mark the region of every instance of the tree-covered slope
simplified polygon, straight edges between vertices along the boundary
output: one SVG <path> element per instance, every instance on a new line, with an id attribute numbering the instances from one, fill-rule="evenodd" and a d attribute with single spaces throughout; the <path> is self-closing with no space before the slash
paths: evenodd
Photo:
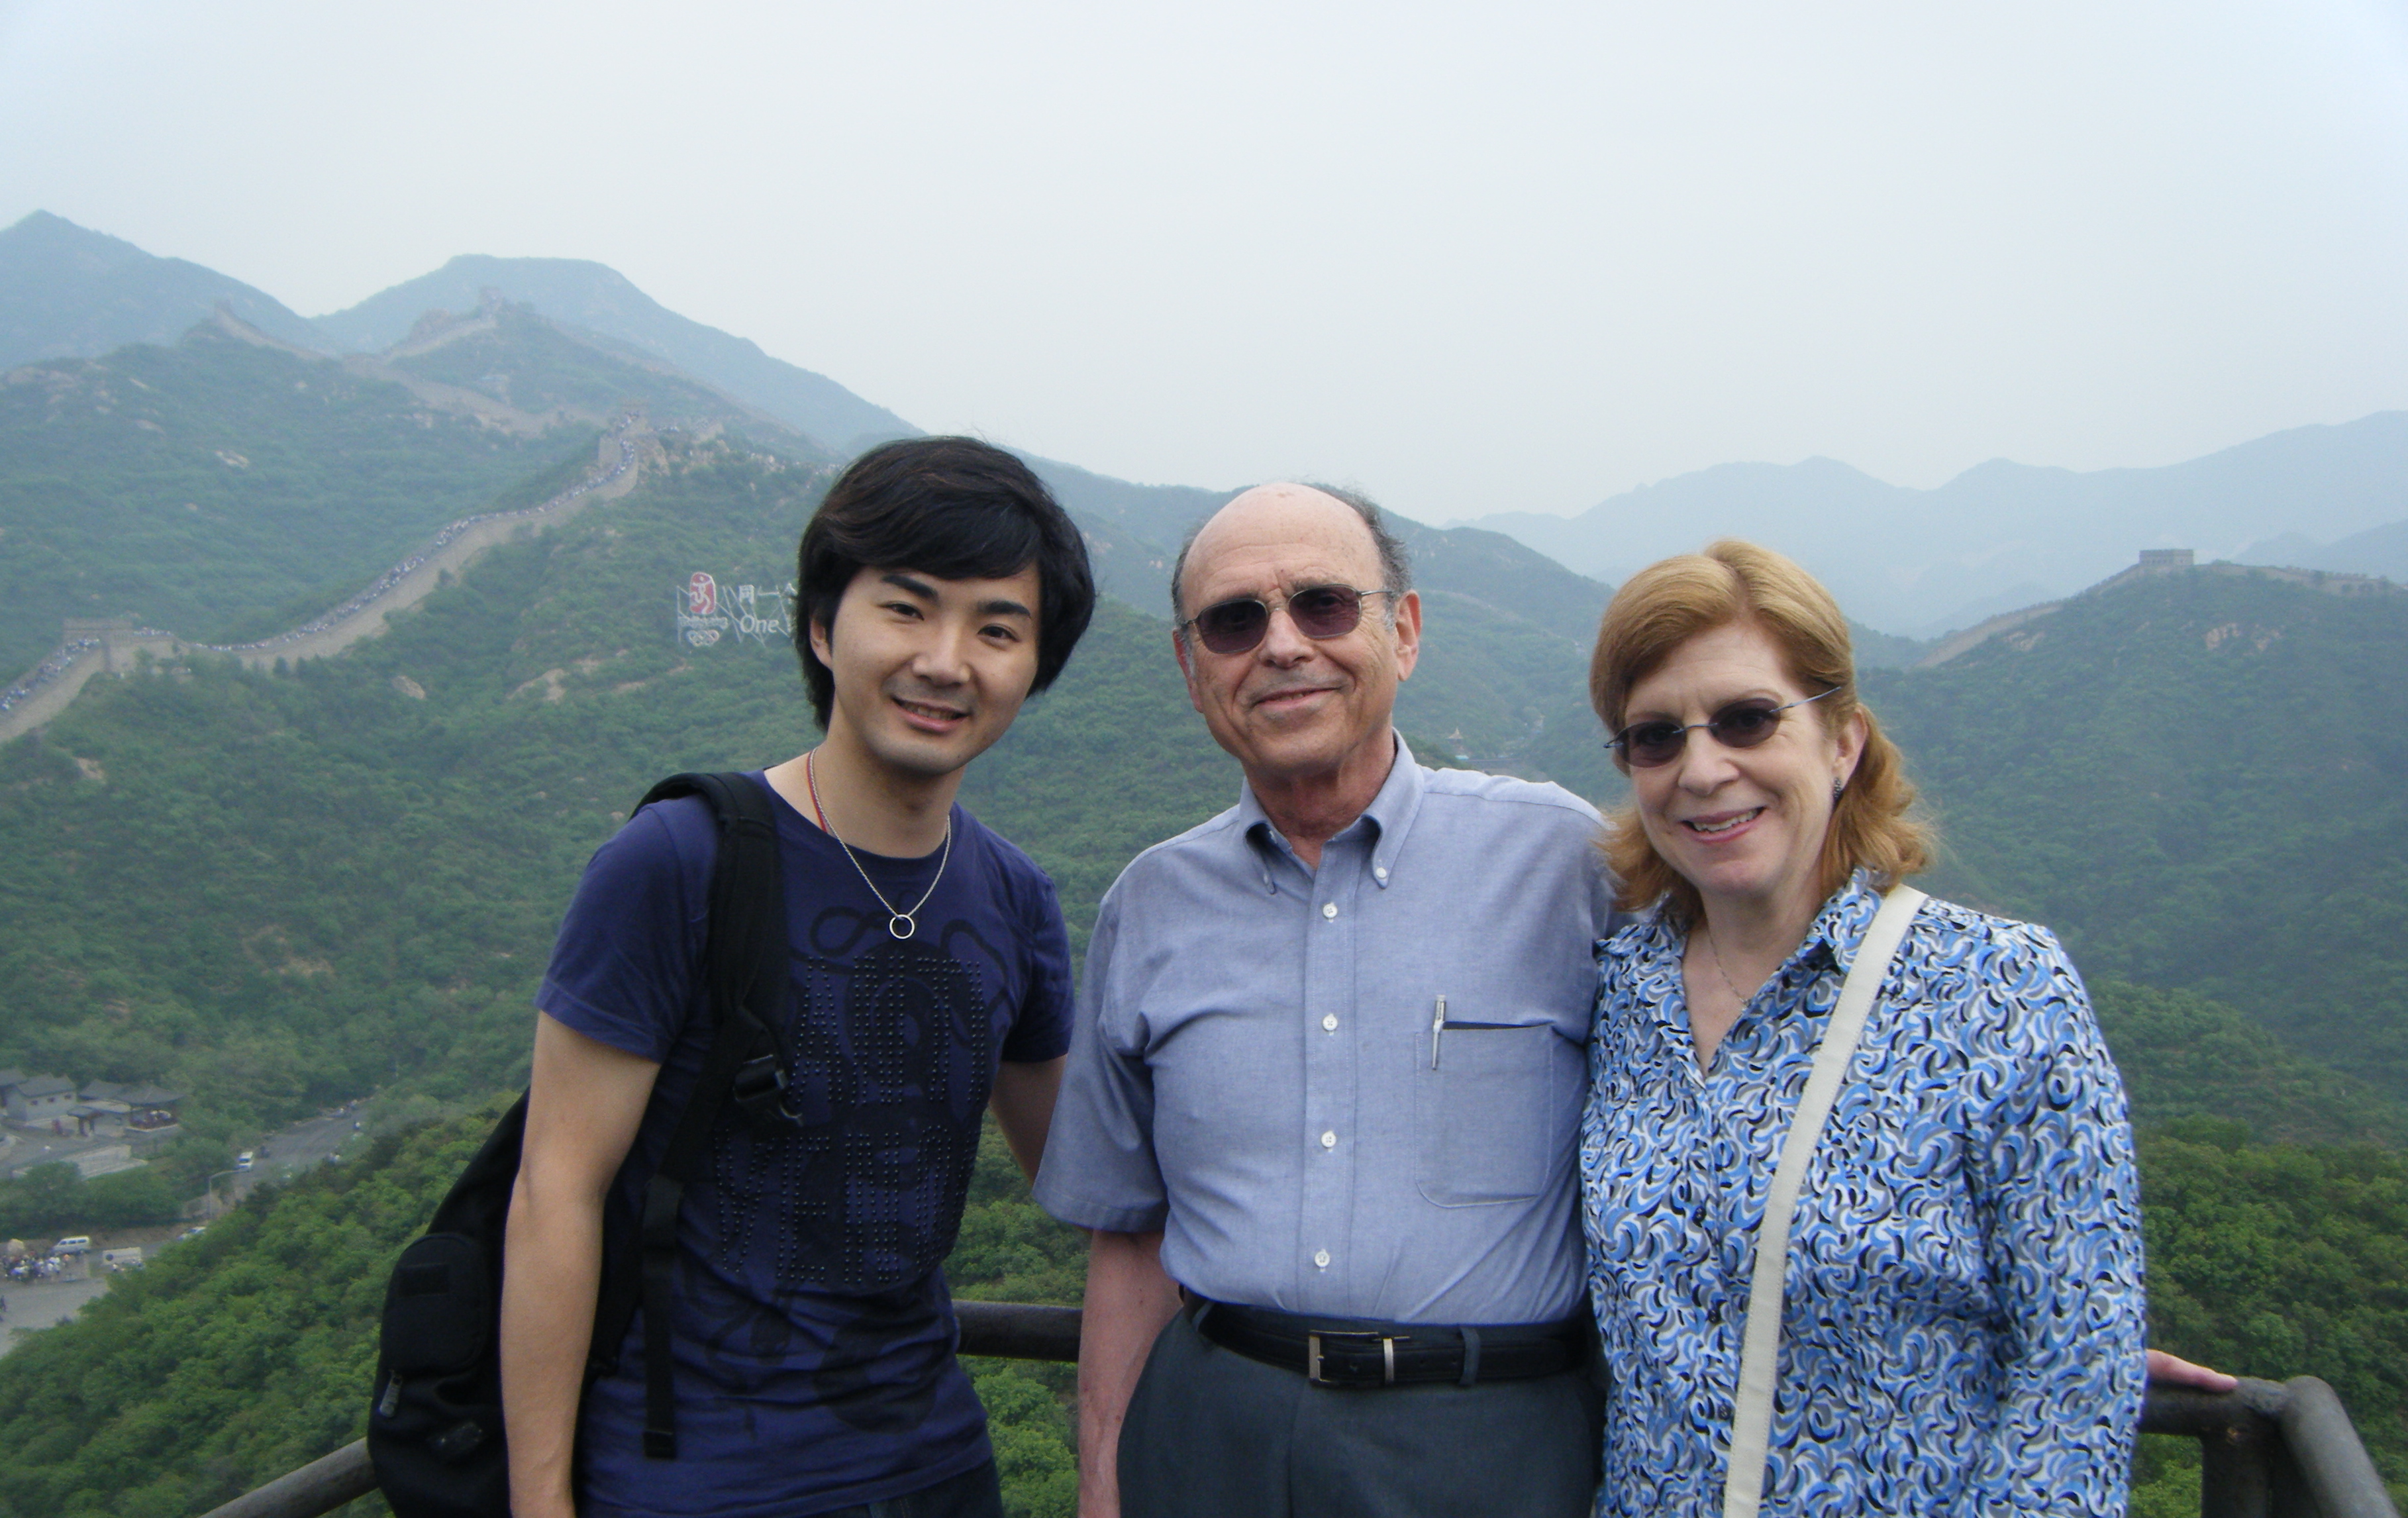
<path id="1" fill-rule="evenodd" d="M 440 269 L 388 289 L 345 310 L 315 319 L 315 328 L 347 350 L 380 351 L 401 342 L 429 311 L 466 313 L 480 308 L 489 290 L 621 349 L 676 367 L 842 452 L 857 451 L 868 442 L 917 432 L 910 423 L 824 377 L 767 356 L 756 344 L 671 312 L 606 265 L 580 260 L 462 255 Z"/>
<path id="2" fill-rule="evenodd" d="M 0 232 L 0 370 L 40 359 L 98 355 L 130 343 L 166 344 L 222 306 L 241 320 L 285 342 L 311 348 L 329 346 L 312 324 L 252 286 L 185 260 L 156 257 L 122 239 L 86 229 L 38 209 Z"/>
<path id="3" fill-rule="evenodd" d="M 0 1366 L 0 1511 L 62 1518 L 167 1518 L 200 1511 L 357 1437 L 363 1431 L 383 1277 L 480 1137 L 491 1109 L 382 1139 L 362 1157 L 261 1195 L 199 1240 L 175 1246 L 66 1327 L 41 1332 Z M 2234 1371 L 2276 1378 L 2316 1373 L 2338 1387 L 2386 1476 L 2408 1480 L 2408 1158 L 2372 1147 L 2296 1148 L 2256 1143 L 2243 1124 L 2194 1118 L 2144 1130 L 2142 1147 L 2153 1343 Z M 958 1297 L 1074 1303 L 1080 1288 L 1083 1239 L 1039 1213 L 990 1131 L 948 1275 Z M 1075 1488 L 1068 1367 L 973 1361 L 972 1373 L 992 1418 L 1009 1513 L 1068 1515 Z M 2136 1513 L 2196 1512 L 2196 1455 L 2176 1440 L 2144 1454 Z"/>
<path id="4" fill-rule="evenodd" d="M 14 675 L 56 645 L 63 618 L 126 616 L 196 641 L 229 644 L 274 635 L 326 610 L 458 518 L 487 508 L 533 504 L 570 482 L 592 455 L 595 428 L 635 406 L 657 427 L 708 435 L 733 427 L 756 447 L 803 460 L 831 457 L 818 443 L 660 362 L 612 351 L 519 307 L 500 304 L 455 321 L 433 322 L 386 360 L 327 360 L 251 339 L 219 321 L 201 323 L 171 346 L 129 345 L 101 358 L 25 365 L 0 379 L 0 675 Z"/>
<path id="5" fill-rule="evenodd" d="M 732 425 L 787 454 L 824 460 L 834 456 L 822 444 L 662 362 L 635 358 L 515 304 L 495 303 L 464 317 L 429 316 L 408 342 L 385 355 L 384 364 L 401 374 L 470 389 L 529 415 L 591 422 L 606 421 L 631 405 L 642 406 L 655 425 L 696 431 Z"/>
<path id="6" fill-rule="evenodd" d="M 2090 982 L 2097 1015 L 2126 1087 L 2136 1123 L 2145 1129 L 2160 1129 L 2200 1119 L 2240 1124 L 2256 1141 L 2308 1145 L 2369 1145 L 2408 1152 L 2408 1105 L 2354 1075 L 2298 1053 L 2239 1010 L 2189 992 L 2159 989 L 2110 981 Z"/>
<path id="7" fill-rule="evenodd" d="M 1937 812 L 1948 850 L 1933 889 L 2057 928 L 2088 976 L 2196 990 L 2241 1008 L 2295 1047 L 2408 1096 L 2408 595 L 2338 596 L 2274 579 L 2195 572 L 2148 578 L 2080 598 L 2045 619 L 1931 670 L 1875 673 L 1867 689 Z"/>
<path id="8" fill-rule="evenodd" d="M 2234 1373 L 2276 1380 L 2310 1373 L 2333 1384 L 2397 1501 L 2408 1497 L 2408 1155 L 2369 1147 L 2298 1147 L 2253 1143 L 2243 1124 L 2197 1119 L 2143 1138 L 2140 1147 L 2152 1344 Z M 2135 1488 L 2135 1518 L 2199 1513 L 2196 1443 L 2155 1438 L 2142 1459 L 2142 1472 L 2158 1477 Z"/>
<path id="9" fill-rule="evenodd" d="M 777 458 L 704 443 L 681 449 L 642 490 L 540 537 L 499 549 L 383 637 L 290 674 L 252 672 L 205 657 L 171 673 L 99 682 L 44 734 L 0 751 L 0 1064 L 99 1078 L 167 1080 L 205 1107 L 267 1121 L 396 1081 L 463 1096 L 507 1083 L 523 1056 L 530 994 L 580 864 L 651 780 L 674 770 L 759 766 L 793 755 L 814 737 L 791 649 L 735 639 L 703 650 L 672 641 L 672 593 L 699 568 L 726 582 L 777 586 L 824 474 Z M 965 790 L 967 802 L 1054 872 L 1080 933 L 1122 861 L 1232 799 L 1235 773 L 1185 708 L 1161 624 L 1108 605 L 1056 692 L 1038 698 Z"/>
<path id="10" fill-rule="evenodd" d="M 325 609 L 404 555 L 442 524 L 479 510 L 515 484 L 560 461 L 592 459 L 595 431 L 583 425 L 517 436 L 426 405 L 401 384 L 353 374 L 338 365 L 242 340 L 209 323 L 170 347 L 130 345 L 97 360 L 60 360 L 18 367 L 0 379 L 0 677 L 13 677 L 57 644 L 63 618 L 129 616 L 189 638 L 223 643 L 268 636 Z"/>
<path id="11" fill-rule="evenodd" d="M 323 1168 L 286 1188 L 265 1188 L 199 1238 L 167 1246 L 142 1271 L 118 1280 L 73 1323 L 26 1337 L 0 1365 L 0 1513 L 176 1518 L 207 1511 L 360 1435 L 374 1363 L 374 1327 L 393 1254 L 422 1227 L 435 1201 L 475 1148 L 480 1124 L 465 1119 L 380 1144 L 364 1158 Z"/>
<path id="12" fill-rule="evenodd" d="M 394 1256 L 419 1231 L 499 1110 L 497 1102 L 385 1138 L 356 1157 L 259 1193 L 200 1238 L 168 1246 L 141 1272 L 120 1279 L 74 1323 L 32 1336 L 0 1363 L 0 1512 L 46 1518 L 180 1518 L 204 1511 L 363 1435 L 375 1361 L 377 1317 Z M 948 1276 L 959 1296 L 1075 1302 L 1084 1238 L 1038 1213 L 991 1124 Z M 991 1413 L 1009 1512 L 1036 1518 L 1068 1518 L 1075 1484 L 1066 1368 L 973 1360 L 972 1378 Z"/>

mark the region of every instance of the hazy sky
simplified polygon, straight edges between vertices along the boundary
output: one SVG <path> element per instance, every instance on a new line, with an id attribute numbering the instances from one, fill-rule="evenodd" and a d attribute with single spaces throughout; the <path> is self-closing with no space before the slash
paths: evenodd
<path id="1" fill-rule="evenodd" d="M 468 252 L 579 256 L 609 263 L 669 308 L 747 337 L 932 429 L 969 430 L 1133 480 L 1219 485 L 1294 473 L 1351 480 L 1426 521 L 1514 508 L 1572 511 L 1627 486 L 1724 461 L 1831 455 L 1899 482 L 1931 485 L 1989 456 L 2084 468 L 2172 462 L 2280 428 L 2408 406 L 2408 6 L 2349 0 L 1918 4 L 371 4 L 0 0 L 0 224 L 37 208 L 226 272 L 314 316 Z"/>

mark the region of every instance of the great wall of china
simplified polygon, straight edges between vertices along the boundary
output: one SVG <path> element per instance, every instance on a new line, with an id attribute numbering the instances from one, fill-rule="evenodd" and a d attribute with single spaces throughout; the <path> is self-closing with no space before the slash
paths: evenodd
<path id="1" fill-rule="evenodd" d="M 148 657 L 166 661 L 203 652 L 230 656 L 251 667 L 330 656 L 385 629 L 390 616 L 415 605 L 492 547 L 520 535 L 566 522 L 591 503 L 623 497 L 638 484 L 653 435 L 640 411 L 624 414 L 598 444 L 595 471 L 586 480 L 534 507 L 468 517 L 443 527 L 423 550 L 395 565 L 364 591 L 316 619 L 268 639 L 236 646 L 197 643 L 122 619 L 66 622 L 59 648 L 19 680 L 0 692 L 0 744 L 55 720 L 96 675 L 129 673 Z"/>
<path id="2" fill-rule="evenodd" d="M 595 475 L 535 507 L 466 518 L 442 528 L 423 551 L 398 563 L 362 593 L 313 621 L 261 642 L 227 646 L 194 643 L 124 619 L 65 622 L 59 648 L 18 681 L 0 692 L 0 744 L 54 720 L 96 675 L 131 673 L 144 659 L 173 660 L 199 652 L 231 656 L 252 667 L 334 654 L 385 629 L 389 616 L 415 605 L 488 549 L 523 533 L 565 522 L 592 502 L 623 497 L 637 485 L 652 433 L 640 411 L 624 414 L 598 444 Z M 2072 596 L 2003 613 L 1942 639 L 1914 663 L 1914 668 L 1934 668 L 2000 637 L 2009 636 L 2075 600 L 2151 575 L 2183 571 L 2283 579 L 2332 595 L 2399 594 L 2404 588 L 2379 577 L 2231 564 L 2195 565 L 2187 550 L 2143 551 L 2141 562 Z"/>
<path id="3" fill-rule="evenodd" d="M 2265 578 L 2303 585 L 2326 594 L 2344 596 L 2399 594 L 2403 588 L 2382 577 L 2219 562 L 2197 565 L 2188 550 L 2143 550 L 2138 563 L 2071 596 L 2041 603 L 2006 612 L 1942 638 L 1913 665 L 1917 668 L 1933 668 L 2062 609 L 2070 603 L 2153 575 L 2180 572 Z M 2022 635 L 2028 641 L 2037 636 L 2028 632 Z M 2028 647 L 2028 641 L 2015 644 L 2016 648 Z"/>

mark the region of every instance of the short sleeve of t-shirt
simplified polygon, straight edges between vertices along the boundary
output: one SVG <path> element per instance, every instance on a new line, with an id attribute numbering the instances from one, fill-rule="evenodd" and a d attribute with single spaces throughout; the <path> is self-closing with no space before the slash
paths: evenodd
<path id="1" fill-rule="evenodd" d="M 1014 848 L 1015 863 L 1025 868 L 1027 909 L 1024 929 L 1029 960 L 1029 979 L 1023 1003 L 1001 1047 L 1001 1059 L 1018 1063 L 1041 1063 L 1065 1054 L 1069 1048 L 1074 1022 L 1074 998 L 1067 931 L 1054 885 L 1046 874 Z"/>
<path id="2" fill-rule="evenodd" d="M 655 1063 L 666 1063 L 690 1014 L 707 926 L 709 888 L 718 838 L 708 803 L 697 797 L 683 797 L 645 808 L 594 853 L 563 922 L 537 1003 L 539 1010 L 573 1030 L 621 1051 Z M 674 923 L 681 931 L 662 931 Z"/>

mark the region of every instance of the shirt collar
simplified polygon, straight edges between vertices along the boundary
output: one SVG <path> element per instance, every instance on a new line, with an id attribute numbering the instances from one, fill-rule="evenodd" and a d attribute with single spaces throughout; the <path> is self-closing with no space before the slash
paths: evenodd
<path id="1" fill-rule="evenodd" d="M 1776 978 L 1787 978 L 1807 967 L 1828 964 L 1844 978 L 1884 898 L 1873 888 L 1868 871 L 1858 870 L 1823 904 L 1799 946 L 1775 973 Z M 1685 948 L 1688 935 L 1672 925 L 1660 902 L 1644 918 L 1640 942 L 1647 952 L 1677 964 Z"/>
<path id="2" fill-rule="evenodd" d="M 1364 863 L 1375 883 L 1383 890 L 1394 882 L 1405 840 L 1426 795 L 1426 771 L 1414 760 L 1401 733 L 1395 733 L 1395 760 L 1381 788 L 1361 814 L 1329 841 L 1333 845 L 1369 836 Z M 1242 781 L 1237 815 L 1240 835 L 1254 847 L 1263 885 L 1275 894 L 1277 887 L 1270 861 L 1284 858 L 1304 868 L 1267 814 L 1249 783 Z"/>
<path id="3" fill-rule="evenodd" d="M 1827 901 L 1811 926 L 1799 952 L 1800 956 L 1812 951 L 1822 953 L 1843 978 L 1852 969 L 1858 950 L 1885 897 L 1873 888 L 1869 872 L 1858 869 Z"/>

